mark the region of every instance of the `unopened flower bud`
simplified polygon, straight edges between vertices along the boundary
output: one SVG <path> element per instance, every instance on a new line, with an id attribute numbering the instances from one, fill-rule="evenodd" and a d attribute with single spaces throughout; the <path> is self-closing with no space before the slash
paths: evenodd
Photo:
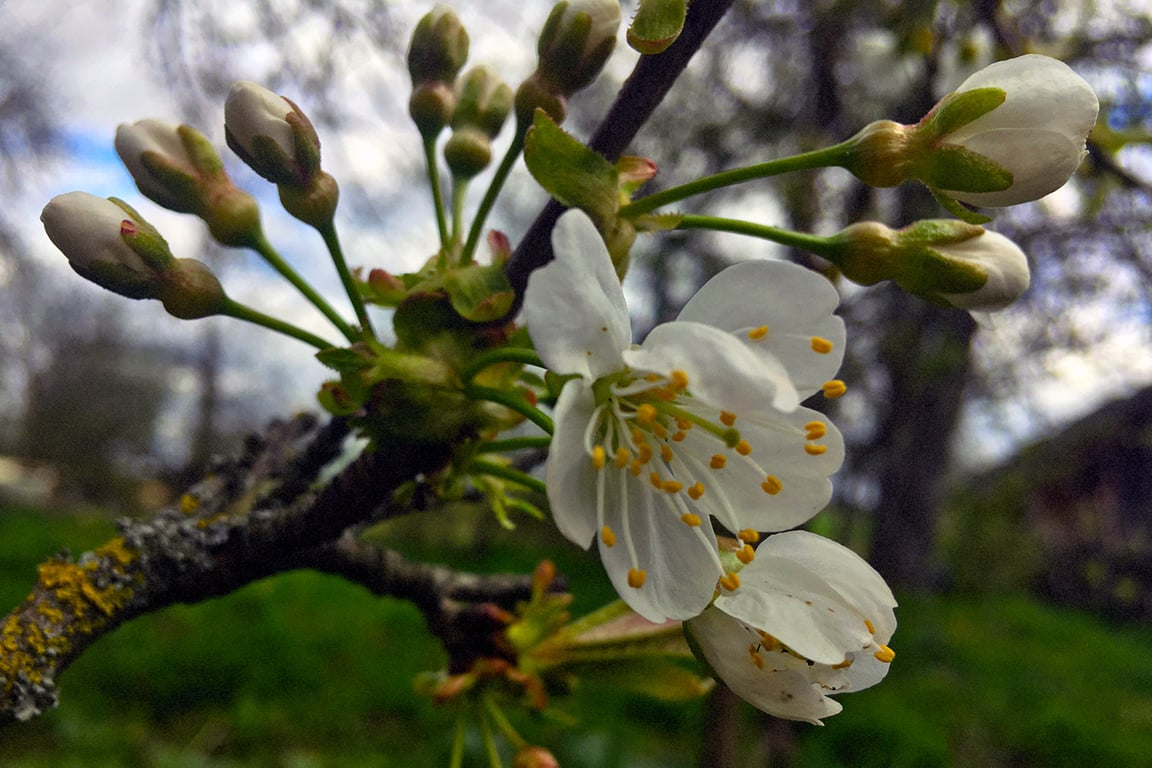
<path id="1" fill-rule="evenodd" d="M 1033 54 L 995 63 L 972 75 L 934 107 L 916 126 L 906 126 L 888 121 L 875 122 L 845 143 L 846 157 L 841 164 L 871 186 L 886 187 L 916 178 L 942 197 L 985 207 L 1009 206 L 1039 199 L 1067 183 L 1086 153 L 1085 142 L 1097 118 L 1099 103 L 1089 84 L 1059 60 Z"/>
<path id="2" fill-rule="evenodd" d="M 423 137 L 427 139 L 434 139 L 452 119 L 455 107 L 455 95 L 453 90 L 448 84 L 441 82 L 433 82 L 419 85 L 414 88 L 409 100 L 409 114 Z"/>
<path id="3" fill-rule="evenodd" d="M 896 231 L 874 221 L 851 225 L 830 239 L 836 246 L 826 254 L 848 278 L 865 286 L 884 280 L 891 280 L 910 293 L 972 311 L 995 311 L 1006 307 L 1017 299 L 1029 286 L 1029 271 L 1026 257 L 1019 247 L 1003 235 L 954 219 L 920 221 Z"/>
<path id="4" fill-rule="evenodd" d="M 492 156 L 491 143 L 487 135 L 472 126 L 454 131 L 445 144 L 443 151 L 445 160 L 454 177 L 467 179 L 475 176 L 484 170 L 490 162 Z"/>
<path id="5" fill-rule="evenodd" d="M 443 5 L 437 5 L 419 21 L 413 32 L 407 55 L 408 68 L 414 88 L 424 84 L 440 82 L 451 85 L 468 58 L 469 38 L 466 30 L 452 9 Z"/>
<path id="6" fill-rule="evenodd" d="M 489 137 L 494 138 L 500 131 L 512 106 L 513 96 L 512 89 L 487 67 L 480 66 L 469 70 L 456 86 L 457 104 L 451 123 L 454 129 L 469 127 L 477 128 Z"/>
<path id="7" fill-rule="evenodd" d="M 320 141 L 310 120 L 294 103 L 253 82 L 241 81 L 232 86 L 225 104 L 225 127 L 228 146 L 262 177 L 279 185 L 306 187 L 320 169 Z"/>
<path id="8" fill-rule="evenodd" d="M 564 95 L 551 89 L 537 71 L 521 83 L 515 94 L 515 105 L 517 124 L 517 130 L 522 132 L 532 125 L 536 109 L 541 109 L 557 124 L 563 123 L 567 114 L 567 100 Z"/>
<path id="9" fill-rule="evenodd" d="M 115 142 L 116 150 L 142 193 L 165 208 L 182 213 L 192 213 L 204 219 L 213 237 L 222 244 L 232 246 L 248 246 L 261 236 L 259 208 L 254 198 L 234 185 L 224 170 L 221 158 L 210 140 L 188 125 L 174 126 L 151 118 L 117 128 Z"/>
<path id="10" fill-rule="evenodd" d="M 525 746 L 518 751 L 513 759 L 512 768 L 559 768 L 559 763 L 553 754 L 545 748 L 537 746 Z"/>
<path id="11" fill-rule="evenodd" d="M 619 0 L 560 0 L 554 7 L 542 30 L 538 43 L 538 72 L 551 89 L 566 97 L 586 87 L 597 77 L 615 47 L 621 16 Z"/>
<path id="12" fill-rule="evenodd" d="M 71 192 L 53 198 L 44 208 L 41 217 L 48 237 L 67 258 L 74 271 L 108 290 L 133 299 L 158 298 L 164 274 L 172 269 L 174 260 L 164 239 L 131 208 L 118 200 L 100 198 L 84 192 Z"/>
<path id="13" fill-rule="evenodd" d="M 202 262 L 188 258 L 175 259 L 173 268 L 165 277 L 159 297 L 168 313 L 180 319 L 197 319 L 221 313 L 226 301 L 224 290 L 214 273 Z"/>

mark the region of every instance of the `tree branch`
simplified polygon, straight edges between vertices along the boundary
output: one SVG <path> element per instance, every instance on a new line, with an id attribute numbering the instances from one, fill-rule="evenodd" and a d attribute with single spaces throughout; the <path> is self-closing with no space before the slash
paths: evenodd
<path id="1" fill-rule="evenodd" d="M 684 28 L 678 39 L 662 54 L 641 56 L 588 145 L 611 162 L 617 160 L 663 99 L 701 45 L 732 4 L 733 0 L 694 0 L 689 6 Z M 553 227 L 565 207 L 555 200 L 550 200 L 530 226 L 507 263 L 505 272 L 515 292 L 516 304 L 509 314 L 513 314 L 518 310 L 530 273 L 553 259 L 550 237 Z"/>
<path id="2" fill-rule="evenodd" d="M 363 454 L 319 491 L 309 489 L 321 470 L 337 457 L 349 429 L 340 419 L 321 426 L 313 416 L 299 416 L 289 422 L 272 425 L 261 438 L 249 439 L 240 458 L 217 466 L 175 505 L 146 520 L 122 520 L 120 536 L 74 561 L 63 555 L 38 566 L 38 582 L 28 598 L 0 625 L 0 719 L 29 719 L 57 703 L 57 677 L 92 643 L 127 620 L 178 602 L 195 602 L 226 593 L 265 576 L 295 567 L 301 552 L 338 539 L 347 528 L 365 520 L 405 481 L 440 468 L 449 460 L 449 447 L 423 444 L 393 446 L 387 451 Z"/>

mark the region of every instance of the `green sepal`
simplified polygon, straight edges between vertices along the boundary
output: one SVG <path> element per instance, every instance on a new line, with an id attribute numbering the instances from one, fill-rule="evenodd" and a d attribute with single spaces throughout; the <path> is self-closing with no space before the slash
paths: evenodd
<path id="1" fill-rule="evenodd" d="M 501 266 L 474 264 L 450 270 L 444 277 L 443 284 L 452 306 L 460 316 L 474 322 L 489 322 L 506 316 L 511 309 L 515 294 Z"/>
<path id="2" fill-rule="evenodd" d="M 921 122 L 918 132 L 929 142 L 942 138 L 999 107 L 1006 99 L 1006 91 L 1000 88 L 987 87 L 951 94 L 943 99 Z"/>
<path id="3" fill-rule="evenodd" d="M 676 40 L 682 31 L 686 17 L 688 0 L 640 0 L 639 6 L 626 35 L 628 44 L 634 49 L 643 54 L 650 55 L 662 53 Z"/>
<path id="4" fill-rule="evenodd" d="M 602 231 L 614 220 L 618 204 L 618 189 L 619 175 L 616 166 L 560 128 L 543 110 L 537 109 L 533 118 L 533 124 L 525 138 L 524 159 L 530 172 L 546 191 L 566 206 L 579 208 L 589 215 Z"/>
<path id="5" fill-rule="evenodd" d="M 360 352 L 355 348 L 345 348 L 341 347 L 322 350 L 315 355 L 316 359 L 324 365 L 342 374 L 356 372 L 368 366 L 370 359 L 361 348 Z"/>
<path id="6" fill-rule="evenodd" d="M 568 671 L 582 682 L 591 681 L 600 682 L 614 688 L 623 689 L 667 702 L 679 702 L 697 699 L 709 692 L 715 683 L 676 663 L 660 659 L 630 659 L 626 661 L 602 662 L 573 665 Z"/>
<path id="7" fill-rule="evenodd" d="M 929 187 L 969 193 L 981 193 L 1002 191 L 1012 187 L 1013 174 L 986 156 L 960 145 L 942 144 L 931 149 L 916 159 L 911 169 L 913 176 Z"/>
<path id="8" fill-rule="evenodd" d="M 958 201 L 942 194 L 939 190 L 929 187 L 929 190 L 938 203 L 946 210 L 951 213 L 959 219 L 969 224 L 978 225 L 982 225 L 989 222 L 993 219 L 988 216 L 974 212 L 963 205 Z"/>

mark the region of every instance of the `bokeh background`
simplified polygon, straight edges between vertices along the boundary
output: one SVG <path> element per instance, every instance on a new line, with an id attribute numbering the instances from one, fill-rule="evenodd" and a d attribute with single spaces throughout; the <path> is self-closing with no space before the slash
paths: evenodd
<path id="1" fill-rule="evenodd" d="M 652 188 L 841 140 L 875 118 L 913 122 L 968 74 L 996 59 L 1033 51 L 1063 58 L 1098 90 L 1103 108 L 1085 164 L 1070 184 L 1042 201 L 997 213 L 992 227 L 1018 241 L 1030 256 L 1034 287 L 989 327 L 886 288 L 843 287 L 850 356 L 843 373 L 851 388 L 833 413 L 850 444 L 834 504 L 810 526 L 867 554 L 901 599 L 892 674 L 875 689 L 842 698 L 846 710 L 819 728 L 770 720 L 719 690 L 703 700 L 673 704 L 625 695 L 594 681 L 555 703 L 563 715 L 519 723 L 570 766 L 1152 766 L 1152 288 L 1152 167 L 1149 163 L 1152 15 L 1143 2 L 1106 0 L 884 2 L 739 0 L 630 151 L 654 159 L 661 171 Z M 116 124 L 151 117 L 194 124 L 223 147 L 222 103 L 233 80 L 257 80 L 301 103 L 321 131 L 327 168 L 342 184 L 339 224 L 350 262 L 397 272 L 419 268 L 436 242 L 417 133 L 407 121 L 406 35 L 429 4 L 404 0 L 97 0 L 84 4 L 0 0 L 0 606 L 14 607 L 35 581 L 35 564 L 64 547 L 80 553 L 113 535 L 116 516 L 148 513 L 268 418 L 310 407 L 324 371 L 298 343 L 222 320 L 180 323 L 151 303 L 123 301 L 79 280 L 43 235 L 38 211 L 51 196 L 75 189 L 125 198 L 166 234 L 176 254 L 210 261 L 233 297 L 322 333 L 325 325 L 252 256 L 213 247 L 198 221 L 166 212 L 139 196 L 111 148 Z M 63 678 L 63 706 L 33 723 L 0 727 L 0 766 L 417 766 L 446 764 L 455 714 L 413 694 L 413 679 L 444 660 L 415 610 L 328 577 L 300 572 L 261 582 L 228 597 L 135 620 L 91 649 Z M 530 569 L 545 551 L 569 576 L 581 611 L 612 597 L 596 562 L 534 520 L 505 532 L 483 510 L 463 510 L 447 519 L 403 521 L 374 534 L 407 554 L 483 570 Z M 897 226 L 943 213 L 918 186 L 873 191 L 835 170 L 752 184 L 690 202 L 694 209 L 826 234 L 865 217 Z M 640 241 L 626 285 L 639 332 L 667 318 L 712 274 L 738 259 L 811 257 L 767 244 L 697 231 Z M 471 63 L 489 63 L 514 87 L 534 68 L 535 35 L 552 4 L 546 1 L 458 0 L 454 5 L 472 35 Z M 316 235 L 278 211 L 274 192 L 232 157 L 228 171 L 264 202 L 265 227 L 290 261 L 336 303 L 340 288 Z M 637 56 L 622 45 L 602 81 L 573 100 L 568 129 L 587 137 Z M 518 170 L 491 223 L 515 242 L 546 197 Z"/>

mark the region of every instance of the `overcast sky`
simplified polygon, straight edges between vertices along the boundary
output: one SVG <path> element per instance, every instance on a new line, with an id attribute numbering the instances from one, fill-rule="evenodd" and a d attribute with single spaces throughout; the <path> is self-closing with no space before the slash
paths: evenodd
<path id="1" fill-rule="evenodd" d="M 178 122 L 177 108 L 146 55 L 145 13 L 152 3 L 136 0 L 66 3 L 58 1 L 0 0 L 1 38 L 24 41 L 28 59 L 43 72 L 58 100 L 71 152 L 27 180 L 21 196 L 8 202 L 35 231 L 41 206 L 54 195 L 76 189 L 126 199 L 165 234 L 177 256 L 197 256 L 203 226 L 193 218 L 169 213 L 141 197 L 114 155 L 111 142 L 117 125 L 151 116 Z M 325 136 L 325 167 L 345 184 L 350 180 L 366 184 L 370 193 L 393 201 L 373 227 L 355 226 L 338 218 L 350 262 L 384 266 L 394 272 L 416 269 L 434 248 L 435 234 L 425 187 L 414 182 L 412 172 L 421 167 L 418 137 L 403 115 L 408 86 L 401 48 L 384 55 L 393 68 L 373 81 L 373 93 L 394 102 L 390 110 L 378 103 L 358 105 L 339 137 Z M 1152 378 L 1152 363 L 1146 333 L 1122 328 L 1096 358 L 1062 355 L 1047 361 L 1030 393 L 1038 407 L 1058 421 L 1077 415 L 1100 400 Z M 233 371 L 226 383 L 237 391 L 251 390 L 274 377 L 273 394 L 289 410 L 311 404 L 313 391 L 326 374 L 300 343 L 258 330 L 238 329 L 233 321 L 224 321 L 234 345 L 244 348 L 247 368 Z M 534 36 L 549 7 L 548 2 L 492 2 L 483 4 L 497 23 L 490 24 L 464 2 L 459 10 L 472 35 L 470 63 L 492 63 L 514 87 L 534 66 Z M 281 213 L 270 186 L 262 184 L 224 152 L 226 161 L 235 178 L 261 197 L 269 238 L 336 306 L 345 306 L 338 282 L 316 234 Z M 336 337 L 323 318 L 251 256 L 234 256 L 221 268 L 228 294 L 267 313 L 283 316 L 318 334 Z M 192 325 L 169 318 L 155 302 L 133 304 L 131 317 L 148 331 L 180 340 L 196 332 Z M 28 239 L 59 280 L 78 280 L 39 231 Z M 399 0 L 389 5 L 403 29 L 409 29 L 432 4 Z M 1010 320 L 982 333 L 980 343 L 994 348 L 1014 344 Z M 236 61 L 228 79 L 259 79 L 266 63 L 255 56 L 249 61 Z M 635 55 L 622 45 L 613 70 L 619 75 L 628 71 Z M 214 125 L 198 126 L 222 146 L 222 105 Z M 356 83 L 344 83 L 349 99 L 356 99 Z M 398 200 L 392 197 L 397 184 L 410 191 Z M 1005 445 L 982 444 L 982 448 L 999 454 Z M 977 416 L 969 425 L 983 433 Z M 381 123 L 381 111 L 391 119 Z"/>

